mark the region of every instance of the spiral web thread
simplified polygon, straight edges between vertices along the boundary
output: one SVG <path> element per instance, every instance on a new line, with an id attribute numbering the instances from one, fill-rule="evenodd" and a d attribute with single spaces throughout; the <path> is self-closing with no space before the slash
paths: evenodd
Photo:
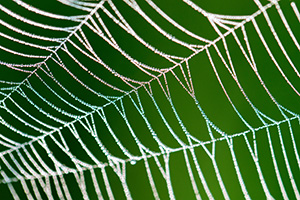
<path id="1" fill-rule="evenodd" d="M 135 167 L 142 163 L 145 176 L 144 181 L 151 187 L 152 199 L 162 199 L 156 176 L 162 176 L 169 199 L 175 199 L 180 191 L 173 189 L 172 155 L 180 153 L 183 157 L 187 176 L 195 199 L 214 199 L 216 189 L 224 199 L 231 199 L 232 192 L 227 189 L 230 182 L 223 177 L 222 166 L 219 162 L 219 144 L 224 144 L 231 158 L 231 167 L 234 171 L 232 182 L 236 182 L 239 190 L 245 199 L 252 199 L 244 170 L 248 164 L 240 163 L 236 145 L 240 143 L 245 145 L 257 177 L 257 183 L 267 199 L 274 199 L 261 162 L 264 158 L 260 151 L 260 135 L 267 137 L 268 151 L 273 171 L 282 199 L 300 199 L 299 189 L 300 165 L 299 150 L 299 113 L 282 105 L 273 95 L 260 72 L 262 63 L 257 62 L 248 28 L 254 31 L 269 59 L 282 78 L 289 89 L 290 94 L 299 99 L 299 64 L 296 60 L 300 50 L 298 39 L 299 24 L 289 22 L 284 9 L 289 9 L 291 16 L 300 23 L 299 2 L 292 2 L 281 6 L 281 2 L 274 0 L 264 5 L 258 0 L 254 0 L 258 10 L 252 14 L 243 16 L 214 14 L 208 12 L 190 0 L 183 0 L 184 4 L 202 20 L 206 20 L 210 27 L 217 35 L 215 39 L 206 39 L 179 24 L 151 0 L 143 2 L 171 26 L 185 35 L 185 39 L 179 39 L 168 32 L 151 18 L 135 0 L 123 0 L 123 5 L 136 14 L 167 41 L 184 50 L 175 55 L 167 53 L 143 39 L 123 15 L 122 7 L 111 0 L 92 1 L 58 0 L 61 5 L 76 11 L 78 15 L 67 16 L 51 13 L 30 5 L 20 0 L 10 2 L 29 13 L 49 19 L 53 25 L 47 25 L 38 18 L 22 16 L 8 6 L 0 5 L 1 12 L 9 18 L 19 21 L 17 25 L 5 21 L 4 17 L 0 20 L 2 41 L 9 41 L 0 45 L 1 51 L 11 56 L 16 63 L 1 58 L 1 68 L 3 72 L 0 81 L 0 103 L 1 185 L 9 188 L 12 198 L 47 199 L 119 199 L 120 195 L 127 199 L 135 199 L 135 185 L 126 182 L 128 178 L 127 169 Z M 194 66 L 194 60 L 200 55 L 208 62 L 217 82 L 233 112 L 245 127 L 244 131 L 234 133 L 225 131 L 212 120 L 201 103 L 201 98 L 195 81 L 198 77 L 197 73 L 193 73 L 195 67 L 201 71 L 201 62 Z M 235 56 L 230 49 L 235 45 L 238 49 L 240 55 L 255 76 L 268 99 L 280 117 L 274 117 L 263 112 L 251 98 L 239 77 Z M 170 67 L 161 68 L 159 61 L 154 65 L 146 64 L 126 51 L 113 32 L 116 26 L 155 57 L 167 61 Z M 203 138 L 191 131 L 180 111 L 185 106 L 183 101 L 179 106 L 177 92 L 184 94 L 204 125 Z M 259 123 L 255 124 L 247 119 L 248 113 L 240 110 L 223 78 L 221 67 L 226 71 Z M 130 76 L 100 56 L 104 53 L 95 43 L 99 40 L 108 45 L 125 62 L 123 67 L 134 73 Z M 203 151 L 211 163 L 211 170 L 218 184 L 213 186 L 204 171 L 202 157 L 196 154 L 199 150 Z M 284 27 L 284 31 L 293 45 L 293 52 L 287 47 L 286 40 L 282 40 L 276 26 L 279 18 Z M 74 196 L 70 181 L 71 177 L 77 182 L 80 196 Z M 162 122 L 165 133 L 155 126 L 153 120 Z M 75 91 L 73 85 L 68 85 L 65 76 L 81 91 L 85 89 L 85 93 Z M 108 135 L 114 146 L 105 140 L 104 134 Z M 283 55 L 285 64 L 277 58 L 277 54 Z M 122 192 L 115 188 L 115 182 L 119 183 Z M 161 139 L 162 135 L 169 135 L 169 140 Z M 277 15 L 277 21 L 272 21 L 271 15 Z M 137 122 L 144 130 L 138 132 Z M 117 182 L 110 179 L 114 172 Z M 64 75 L 58 76 L 59 70 L 64 71 Z M 278 156 L 282 159 L 284 166 L 279 163 Z M 189 37 L 195 44 L 184 40 Z M 121 123 L 124 129 L 114 126 Z M 271 36 L 274 44 L 269 45 Z M 146 140 L 153 140 L 150 146 Z M 78 154 L 79 148 L 84 156 Z M 114 24 L 113 29 L 107 22 Z M 34 27 L 31 33 L 28 27 Z M 264 23 L 266 31 L 261 28 Z M 147 134 L 149 139 L 142 138 Z M 287 174 L 288 180 L 282 177 Z M 131 140 L 131 145 L 125 142 Z M 93 196 L 89 191 L 94 190 Z M 72 146 L 76 143 L 77 149 Z M 51 35 L 63 37 L 45 36 Z"/>

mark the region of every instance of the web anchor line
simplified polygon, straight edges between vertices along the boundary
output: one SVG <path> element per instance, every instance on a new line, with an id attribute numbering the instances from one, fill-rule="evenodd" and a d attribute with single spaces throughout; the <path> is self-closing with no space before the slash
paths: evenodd
<path id="1" fill-rule="evenodd" d="M 180 188 L 183 184 L 190 187 L 186 194 L 198 199 L 238 198 L 299 199 L 299 175 L 300 165 L 298 132 L 300 123 L 297 104 L 285 104 L 283 98 L 290 98 L 289 102 L 297 102 L 299 97 L 297 52 L 291 52 L 300 48 L 296 32 L 300 25 L 290 22 L 299 20 L 298 2 L 293 2 L 288 5 L 275 0 L 263 6 L 259 0 L 253 0 L 258 10 L 250 15 L 226 15 L 210 13 L 191 0 L 183 0 L 182 4 L 207 24 L 207 28 L 216 34 L 213 40 L 207 39 L 183 26 L 167 9 L 151 0 L 142 3 L 134 0 L 87 2 L 79 0 L 59 0 L 58 3 L 78 11 L 79 15 L 65 16 L 41 10 L 20 0 L 11 0 L 32 14 L 52 19 L 54 24 L 64 20 L 77 25 L 64 27 L 44 23 L 19 14 L 0 4 L 0 11 L 26 25 L 68 35 L 61 38 L 54 38 L 33 34 L 0 20 L 2 26 L 23 36 L 10 36 L 0 31 L 0 37 L 30 49 L 25 53 L 11 47 L 0 46 L 0 51 L 31 60 L 45 59 L 35 64 L 14 64 L 0 61 L 7 71 L 22 75 L 23 80 L 0 80 L 0 175 L 0 186 L 7 189 L 14 199 L 72 199 L 76 197 L 84 199 L 120 199 L 137 199 L 140 194 L 133 189 L 141 183 L 148 186 L 147 197 L 157 199 L 180 199 Z M 156 44 L 136 26 L 135 21 L 142 20 L 150 31 L 159 35 L 161 42 Z M 285 87 L 284 97 L 275 89 L 269 78 Z M 137 51 L 128 48 L 127 40 L 135 42 Z M 147 51 L 149 60 L 138 57 Z M 277 31 L 278 27 L 285 31 L 285 36 Z M 40 54 L 30 53 L 32 49 L 39 50 Z M 174 44 L 179 50 L 167 49 Z M 169 25 L 158 23 L 158 17 Z M 258 193 L 253 193 L 253 181 Z M 134 22 L 127 14 L 136 16 Z M 276 23 L 273 19 L 279 19 L 282 24 Z M 117 56 L 122 64 L 116 64 Z M 251 79 L 245 78 L 244 70 Z M 47 41 L 48 46 L 38 41 Z M 73 185 L 77 187 L 76 192 L 72 190 Z M 115 56 L 111 59 L 106 52 Z M 228 116 L 232 121 L 225 123 Z M 275 70 L 274 77 L 268 77 Z"/>

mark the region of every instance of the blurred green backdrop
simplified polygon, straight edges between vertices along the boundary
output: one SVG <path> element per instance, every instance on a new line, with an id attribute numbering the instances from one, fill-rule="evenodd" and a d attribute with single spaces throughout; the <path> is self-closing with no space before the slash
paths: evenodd
<path id="1" fill-rule="evenodd" d="M 41 99 L 37 93 L 57 107 L 80 118 L 85 115 L 79 109 L 92 113 L 85 117 L 91 124 L 93 115 L 98 136 L 102 143 L 112 155 L 129 161 L 119 144 L 123 145 L 132 155 L 141 156 L 141 152 L 126 123 L 116 108 L 121 109 L 123 104 L 127 119 L 133 131 L 144 146 L 155 152 L 161 151 L 151 132 L 153 129 L 162 143 L 171 148 L 180 148 L 180 144 L 175 140 L 159 113 L 158 107 L 172 129 L 183 142 L 189 144 L 186 134 L 174 113 L 174 107 L 189 134 L 205 143 L 207 149 L 212 150 L 213 146 L 209 130 L 215 139 L 215 160 L 230 199 L 244 199 L 228 143 L 213 127 L 218 127 L 223 134 L 232 135 L 244 133 L 233 137 L 234 152 L 247 190 L 252 199 L 262 199 L 266 198 L 257 170 L 244 138 L 248 138 L 251 148 L 257 143 L 258 161 L 268 188 L 274 199 L 284 199 L 276 175 L 269 142 L 270 138 L 285 190 L 289 199 L 296 199 L 283 153 L 286 153 L 296 186 L 300 185 L 299 165 L 293 147 L 291 134 L 299 148 L 299 118 L 285 111 L 288 121 L 280 112 L 277 103 L 296 114 L 300 113 L 299 96 L 292 90 L 268 53 L 251 21 L 244 24 L 258 71 L 265 85 L 276 100 L 276 103 L 271 99 L 243 54 L 232 33 L 227 34 L 224 28 L 219 27 L 220 32 L 226 35 L 225 39 L 229 54 L 240 84 L 246 94 L 257 110 L 252 108 L 226 67 L 216 50 L 217 46 L 226 63 L 230 63 L 223 41 L 205 17 L 183 1 L 154 1 L 158 7 L 179 24 L 194 33 L 215 43 L 202 50 L 197 46 L 197 53 L 169 39 L 152 26 L 139 13 L 122 1 L 112 1 L 135 33 L 147 43 L 164 53 L 188 59 L 179 66 L 148 48 L 118 25 L 100 8 L 66 40 L 65 45 L 55 47 L 60 42 L 39 41 L 11 30 L 1 23 L 0 31 L 18 39 L 42 45 L 53 45 L 57 55 L 52 54 L 45 63 L 43 58 L 25 58 L 2 49 L 0 55 L 0 60 L 4 62 L 0 70 L 0 80 L 20 82 L 34 72 L 20 87 L 5 100 L 6 108 L 1 108 L 0 117 L 28 135 L 39 136 L 40 132 L 25 124 L 10 113 L 8 109 L 29 123 L 39 126 L 33 119 L 26 115 L 16 106 L 15 102 L 33 116 L 55 127 L 61 127 L 61 133 L 65 139 L 73 155 L 91 165 L 95 165 L 67 126 L 63 125 L 45 116 L 35 105 L 54 116 L 68 123 L 75 121 L 74 126 L 83 142 L 100 162 L 107 163 L 108 159 L 92 136 L 77 119 L 66 115 Z M 193 153 L 188 149 L 171 153 L 169 162 L 171 182 L 176 199 L 196 199 L 188 172 L 184 152 L 186 151 L 201 199 L 208 199 L 192 157 Z M 195 4 L 208 12 L 223 15 L 250 16 L 258 10 L 258 6 L 251 0 L 212 0 L 208 1 L 194 0 Z M 133 199 L 154 199 L 144 162 L 142 158 L 134 164 L 126 163 L 126 181 Z M 263 14 L 254 17 L 257 24 L 279 65 L 296 90 L 300 89 L 299 78 L 291 66 L 272 33 Z M 202 146 L 196 146 L 194 152 L 214 199 L 224 199 L 214 164 Z M 279 15 L 278 9 L 273 5 L 267 11 L 276 32 L 292 61 L 298 70 L 300 65 L 299 52 L 289 34 Z M 153 22 L 176 38 L 189 44 L 207 45 L 208 44 L 191 37 L 174 26 L 161 16 L 145 1 L 137 1 L 140 8 Z M 78 26 L 79 22 L 52 19 L 27 10 L 12 1 L 3 1 L 3 6 L 20 15 L 40 23 L 61 27 Z M 135 60 L 158 70 L 147 70 L 148 74 L 138 68 L 139 64 L 133 63 L 93 31 L 87 24 L 93 25 L 92 20 L 98 21 L 97 15 L 101 18 L 120 48 Z M 41 28 L 34 27 L 14 18 L 1 9 L 0 19 L 22 30 L 52 38 L 61 37 L 65 40 L 71 32 L 45 30 Z M 91 10 L 83 11 L 55 1 L 29 1 L 23 1 L 37 8 L 62 15 L 88 15 Z M 153 156 L 147 159 L 160 199 L 169 199 L 168 184 L 160 171 Z M 89 50 L 78 38 L 84 39 L 81 30 L 100 59 L 115 72 L 136 81 L 130 83 L 137 88 L 133 92 L 131 87 L 96 61 L 83 54 L 79 49 Z M 49 52 L 0 37 L 1 46 L 32 55 L 50 56 Z M 299 39 L 300 24 L 288 0 L 281 0 L 279 4 L 296 38 Z M 105 169 L 115 199 L 126 199 L 120 179 L 108 165 Z M 74 162 L 52 141 L 51 137 L 46 136 L 45 141 L 56 159 L 70 168 L 75 168 Z M 73 173 L 63 175 L 73 199 L 82 199 L 82 194 Z M 29 142 L 29 138 L 21 137 L 2 123 L 0 127 L 1 134 L 20 143 Z M 86 189 L 90 199 L 98 199 L 89 170 L 84 169 Z M 55 166 L 44 149 L 37 142 L 33 142 L 33 146 L 47 165 L 55 171 Z M 195 95 L 190 95 L 179 82 L 178 78 L 186 86 L 183 71 L 187 77 L 189 68 Z M 109 199 L 107 189 L 100 169 L 96 167 L 95 171 L 103 197 Z M 78 99 L 102 108 L 108 122 L 106 125 L 100 115 L 88 106 L 82 104 Z M 6 153 L 5 157 L 12 167 L 18 170 L 13 161 L 15 158 L 25 170 L 25 164 L 20 159 L 17 152 L 13 152 L 14 159 Z M 28 199 L 19 180 L 12 184 L 21 199 Z M 1 199 L 13 199 L 6 184 L 0 184 Z M 245 49 L 247 48 L 241 26 L 234 31 Z M 264 119 L 269 126 L 265 128 L 257 114 L 258 110 L 275 121 Z M 137 95 L 140 99 L 146 116 L 141 115 L 132 102 L 138 103 Z M 2 159 L 1 168 L 10 178 L 15 176 Z M 54 199 L 59 199 L 53 179 L 49 178 Z M 14 69 L 4 63 L 14 63 L 23 64 L 17 69 L 25 69 L 29 72 Z M 115 90 L 93 78 L 96 76 L 119 89 Z M 162 90 L 169 90 L 172 100 L 173 108 Z M 115 16 L 118 16 L 106 1 L 103 6 Z M 42 187 L 37 183 L 42 199 L 48 199 Z M 254 135 L 242 120 L 241 115 L 255 131 Z M 34 194 L 30 180 L 25 180 L 31 193 Z M 172 65 L 176 67 L 162 75 L 163 69 L 169 69 Z M 215 125 L 207 126 L 206 116 Z M 60 141 L 57 130 L 52 136 Z M 163 155 L 156 157 L 164 165 Z M 233 22 L 245 23 L 238 19 L 228 19 Z M 43 63 L 27 67 L 24 64 Z M 150 86 L 153 93 L 152 97 L 148 94 Z M 117 99 L 115 105 L 107 101 Z M 6 146 L 1 146 L 1 151 L 8 150 Z M 53 77 L 47 75 L 47 66 Z M 261 0 L 263 6 L 270 2 Z M 230 98 L 231 103 L 224 92 L 224 88 Z M 108 98 L 98 95 L 92 90 L 102 94 Z M 26 155 L 24 148 L 19 153 Z M 66 91 L 74 94 L 75 98 L 69 95 Z M 77 110 L 65 102 L 75 105 Z M 150 129 L 143 116 L 149 121 Z M 74 56 L 79 62 L 75 61 L 70 55 Z M 84 70 L 82 66 L 86 67 L 90 73 Z M 26 150 L 33 153 L 27 145 Z M 173 59 L 180 64 L 180 59 Z M 239 111 L 239 116 L 232 105 Z M 58 95 L 67 101 L 62 101 Z M 214 67 L 210 61 L 210 54 Z M 78 80 L 85 84 L 86 88 Z"/>

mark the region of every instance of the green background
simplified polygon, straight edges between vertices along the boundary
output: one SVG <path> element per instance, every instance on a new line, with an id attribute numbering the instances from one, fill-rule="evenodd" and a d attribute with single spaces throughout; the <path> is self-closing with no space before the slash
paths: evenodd
<path id="1" fill-rule="evenodd" d="M 226 134 L 231 135 L 244 132 L 249 130 L 234 110 L 221 87 L 205 50 L 196 54 L 188 61 L 196 97 L 207 117 Z M 245 27 L 258 70 L 265 84 L 278 103 L 295 113 L 300 113 L 299 97 L 289 86 L 272 61 L 261 41 L 252 23 L 248 22 Z M 239 80 L 246 93 L 256 108 L 277 122 L 284 120 L 275 104 L 269 97 L 243 55 L 232 34 L 228 34 L 225 39 Z M 211 140 L 206 123 L 194 101 L 173 76 L 171 72 L 167 72 L 166 76 L 173 103 L 183 123 L 191 135 L 203 142 Z M 137 13 L 122 1 L 114 1 L 115 5 L 136 33 L 148 43 L 163 52 L 183 57 L 187 57 L 194 52 L 169 40 L 152 27 Z M 119 27 L 99 9 L 98 13 L 120 47 L 129 55 L 140 62 L 159 69 L 166 69 L 175 65 L 146 48 L 133 37 Z M 206 18 L 183 2 L 175 1 L 154 1 L 162 10 L 178 23 L 194 33 L 212 41 L 219 37 Z M 81 29 L 85 34 L 97 54 L 104 62 L 118 73 L 138 81 L 148 82 L 152 77 L 142 72 L 85 25 Z M 255 129 L 263 125 L 245 99 L 237 85 L 222 62 L 214 47 L 210 45 L 208 49 L 220 78 L 234 105 L 248 123 Z M 265 195 L 252 159 L 243 136 L 233 138 L 234 151 L 248 192 L 252 199 L 266 199 Z M 216 162 L 227 191 L 231 199 L 244 199 L 235 171 L 227 140 L 216 141 Z M 170 167 L 171 181 L 176 199 L 196 199 L 186 167 L 183 151 L 170 153 Z M 266 127 L 256 132 L 259 163 L 269 190 L 275 199 L 282 199 L 272 160 Z M 145 168 L 145 161 L 141 160 L 133 165 L 126 163 L 126 173 L 127 183 L 133 199 L 154 199 Z M 76 81 L 61 67 L 50 59 L 46 63 L 56 79 L 66 88 L 80 99 L 97 106 L 104 106 L 108 101 L 90 92 Z M 208 12 L 226 15 L 250 15 L 259 10 L 254 2 L 246 0 L 216 0 L 212 1 L 193 1 Z M 172 149 L 180 147 L 163 122 L 145 88 L 141 87 L 137 90 L 147 118 L 161 141 Z M 128 120 L 140 141 L 152 151 L 159 152 L 159 148 L 142 118 L 134 107 L 129 97 L 136 99 L 136 95 L 132 92 L 122 98 Z M 263 15 L 254 18 L 277 61 L 296 89 L 300 89 L 299 80 L 278 45 Z M 111 103 L 103 109 L 109 123 L 118 139 L 133 155 L 140 156 L 140 152 L 124 121 Z M 89 75 L 60 48 L 57 53 L 67 68 L 87 85 L 96 91 L 108 96 L 119 97 L 125 95 L 100 83 Z M 92 61 L 71 45 L 69 41 L 65 43 L 69 51 L 92 72 L 107 82 L 125 91 L 131 91 L 130 87 L 106 70 L 98 63 Z M 175 116 L 170 105 L 157 80 L 152 80 L 151 85 L 155 101 L 178 137 L 187 143 L 187 139 Z M 296 67 L 300 66 L 299 51 L 291 39 L 274 5 L 267 12 L 280 39 Z M 202 147 L 195 147 L 195 153 L 208 185 L 215 199 L 224 199 L 211 160 Z M 269 129 L 278 166 L 289 199 L 296 199 L 291 185 L 283 155 L 277 125 L 271 125 Z M 145 1 L 137 1 L 144 12 L 157 24 L 177 38 L 189 43 L 205 45 L 205 43 L 192 38 L 181 32 L 161 17 Z M 124 159 L 128 159 L 121 150 L 100 117 L 93 113 L 99 138 L 112 155 Z M 37 76 L 33 75 L 28 79 L 33 88 L 50 102 L 66 111 L 76 115 L 82 114 L 59 99 L 45 86 Z M 291 135 L 288 122 L 282 122 L 279 126 L 290 165 L 296 184 L 300 184 L 299 169 L 291 142 Z M 61 27 L 78 25 L 78 23 L 49 19 L 25 10 L 13 2 L 1 2 L 4 6 L 21 15 L 38 22 Z M 62 15 L 84 15 L 88 12 L 75 10 L 53 1 L 27 1 L 35 7 Z M 68 33 L 44 30 L 27 25 L 1 12 L 0 19 L 26 31 L 50 37 L 67 37 Z M 74 123 L 78 133 L 86 145 L 100 162 L 107 162 L 107 158 L 103 153 L 93 138 L 79 123 Z M 67 142 L 71 152 L 78 158 L 90 164 L 94 164 L 68 129 L 64 127 L 61 132 Z M 160 199 L 169 199 L 166 182 L 152 157 L 148 160 Z M 20 87 L 32 101 L 46 112 L 68 122 L 73 120 L 52 108 L 35 95 L 25 84 Z M 90 108 L 77 102 L 63 91 L 59 86 L 39 68 L 35 73 L 61 96 L 79 108 L 91 112 Z M 54 126 L 60 125 L 44 116 L 16 91 L 11 97 L 32 115 Z M 299 40 L 299 23 L 290 5 L 290 1 L 282 0 L 280 5 L 295 35 Z M 27 54 L 50 55 L 47 51 L 39 50 L 12 42 L 2 37 L 0 41 L 1 45 Z M 115 199 L 126 199 L 119 179 L 110 167 L 105 167 Z M 75 167 L 71 160 L 49 137 L 45 137 L 48 147 L 59 161 L 70 167 Z M 0 60 L 10 63 L 31 64 L 40 62 L 44 59 L 28 59 L 1 50 Z M 29 75 L 1 65 L 0 80 L 22 81 Z M 2 118 L 26 133 L 35 136 L 42 134 L 19 122 L 2 108 L 0 114 Z M 64 176 L 73 199 L 82 199 L 82 195 L 73 174 L 71 173 Z M 43 45 L 54 45 L 50 42 L 37 41 L 13 32 L 1 25 L 0 31 L 23 40 Z M 198 176 L 189 150 L 187 151 L 201 198 L 208 199 Z M 0 133 L 21 143 L 29 140 L 19 136 L 1 124 Z M 84 172 L 89 199 L 97 199 L 92 183 L 89 170 Z M 14 113 L 31 123 L 35 123 L 25 115 L 8 99 L 5 104 Z M 53 164 L 44 149 L 35 142 L 33 145 L 47 164 L 54 170 Z M 299 118 L 290 121 L 295 142 L 299 145 Z M 108 199 L 100 169 L 95 169 L 104 199 Z M 1 199 L 12 199 L 6 184 L 0 184 Z M 19 181 L 12 184 L 22 200 L 27 198 Z M 220 39 L 215 43 L 227 62 L 226 52 Z M 242 31 L 239 27 L 235 32 L 245 48 Z M 68 39 L 86 50 L 74 35 Z M 177 66 L 173 71 L 183 81 L 182 73 Z M 10 177 L 14 176 L 2 162 L 1 167 Z M 223 137 L 212 128 L 212 133 L 216 139 Z M 253 134 L 247 133 L 246 136 L 253 146 Z M 25 68 L 30 71 L 35 70 L 36 66 Z M 47 198 L 38 185 L 43 199 Z M 213 144 L 209 143 L 205 147 L 211 149 Z M 113 11 L 107 4 L 103 4 L 108 10 Z M 53 179 L 51 179 L 51 189 L 54 189 Z M 58 199 L 57 193 L 53 192 L 54 198 Z M 260 1 L 264 6 L 269 1 Z M 164 83 L 163 75 L 158 79 Z M 59 140 L 58 133 L 52 135 Z M 220 28 L 221 32 L 226 33 L 225 29 Z M 13 163 L 7 155 L 8 162 Z M 159 156 L 162 165 L 163 157 Z M 116 105 L 121 106 L 118 100 Z M 26 181 L 29 186 L 31 181 Z"/>

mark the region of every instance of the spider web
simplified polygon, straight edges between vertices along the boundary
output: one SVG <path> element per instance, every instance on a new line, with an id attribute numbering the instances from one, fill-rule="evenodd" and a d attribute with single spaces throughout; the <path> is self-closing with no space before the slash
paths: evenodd
<path id="1" fill-rule="evenodd" d="M 1 2 L 0 33 L 1 68 L 0 79 L 0 142 L 1 192 L 5 198 L 22 199 L 230 199 L 300 199 L 299 188 L 300 181 L 299 134 L 299 88 L 299 39 L 300 23 L 299 2 L 274 0 L 267 2 L 256 0 L 242 3 L 234 2 L 238 9 L 225 9 L 228 2 L 212 1 L 212 5 L 189 0 L 177 1 L 173 4 L 150 0 L 140 1 L 130 0 L 116 1 L 108 0 L 94 1 L 60 0 L 43 3 L 18 0 Z M 221 7 L 211 13 L 215 5 Z"/>

